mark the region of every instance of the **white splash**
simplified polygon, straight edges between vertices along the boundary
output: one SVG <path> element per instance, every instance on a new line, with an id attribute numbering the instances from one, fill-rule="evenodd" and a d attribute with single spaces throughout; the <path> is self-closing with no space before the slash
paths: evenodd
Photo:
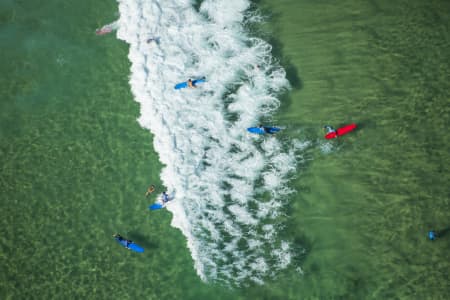
<path id="1" fill-rule="evenodd" d="M 141 113 L 139 123 L 154 134 L 154 147 L 165 166 L 161 173 L 162 182 L 171 191 L 175 191 L 175 199 L 166 205 L 173 215 L 172 226 L 180 229 L 185 236 L 198 274 L 202 279 L 237 284 L 250 280 L 261 284 L 264 278 L 289 265 L 292 256 L 289 243 L 277 239 L 277 223 L 287 196 L 292 192 L 287 186 L 288 178 L 296 169 L 295 144 L 286 153 L 281 142 L 274 137 L 258 137 L 247 134 L 245 128 L 258 124 L 259 118 L 269 116 L 279 105 L 276 95 L 288 87 L 285 72 L 272 58 L 270 45 L 258 38 L 250 37 L 243 26 L 243 22 L 248 19 L 250 2 L 243 0 L 204 0 L 198 11 L 194 9 L 192 0 L 119 0 L 118 37 L 130 44 L 129 57 L 131 64 L 130 84 L 135 100 L 139 102 Z M 198 76 L 206 76 L 207 82 L 194 89 L 174 90 L 174 84 Z M 147 43 L 148 37 L 160 36 L 159 44 Z"/>

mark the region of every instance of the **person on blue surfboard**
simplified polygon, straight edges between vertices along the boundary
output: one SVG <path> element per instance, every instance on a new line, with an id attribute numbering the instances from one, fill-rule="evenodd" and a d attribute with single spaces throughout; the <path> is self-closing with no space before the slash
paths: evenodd
<path id="1" fill-rule="evenodd" d="M 261 124 L 259 124 L 258 128 L 262 129 L 265 133 L 272 134 L 273 134 L 277 131 L 273 131 L 272 132 L 271 127 L 266 127 Z"/>
<path id="2" fill-rule="evenodd" d="M 202 77 L 201 79 L 196 79 L 195 82 L 190 78 L 188 79 L 187 84 L 188 88 L 197 88 L 197 87 L 195 83 L 196 82 L 202 80 L 204 81 L 206 77 Z"/>
<path id="3" fill-rule="evenodd" d="M 188 87 L 191 88 L 196 88 L 196 87 L 193 83 L 192 79 L 189 78 L 187 82 Z"/>
<path id="4" fill-rule="evenodd" d="M 130 250 L 129 245 L 132 244 L 132 241 L 124 238 L 119 234 L 115 234 L 112 236 L 120 242 L 122 241 L 126 241 L 125 249 L 126 247 L 129 251 Z"/>
<path id="5" fill-rule="evenodd" d="M 271 133 L 269 129 L 270 128 L 264 127 L 261 123 L 260 125 L 259 123 L 258 128 L 262 129 L 265 133 Z"/>

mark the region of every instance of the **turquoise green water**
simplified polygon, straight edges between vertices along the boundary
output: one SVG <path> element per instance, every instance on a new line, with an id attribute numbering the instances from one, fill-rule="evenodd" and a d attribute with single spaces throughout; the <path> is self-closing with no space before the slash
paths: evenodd
<path id="1" fill-rule="evenodd" d="M 1 90 L 1 149 L 0 154 L 2 203 L 1 224 L 2 228 L 0 294 L 1 299 L 47 299 L 76 298 L 99 299 L 124 298 L 167 299 L 196 298 L 210 290 L 208 285 L 202 290 L 187 290 L 192 285 L 202 285 L 193 268 L 189 252 L 185 248 L 185 241 L 180 232 L 169 226 L 170 217 L 167 212 L 150 216 L 147 207 L 151 200 L 144 197 L 148 184 L 159 184 L 158 174 L 161 167 L 153 150 L 151 135 L 137 125 L 136 119 L 139 113 L 138 105 L 133 102 L 128 83 L 129 66 L 126 45 L 111 36 L 98 38 L 93 31 L 102 24 L 99 20 L 111 20 L 116 11 L 114 3 L 91 6 L 81 3 L 66 4 L 62 7 L 56 2 L 41 3 L 6 6 L 3 18 L 7 26 L 2 29 L 3 58 L 1 65 L 2 75 Z M 136 256 L 120 248 L 111 237 L 115 231 L 137 241 L 148 250 L 145 256 Z M 59 14 L 48 14 L 59 6 Z M 172 287 L 177 281 L 177 289 Z"/>
<path id="2" fill-rule="evenodd" d="M 292 234 L 308 241 L 309 252 L 304 265 L 305 277 L 297 287 L 300 295 L 306 298 L 328 299 L 332 298 L 353 299 L 444 299 L 450 290 L 447 279 L 449 267 L 449 237 L 445 236 L 438 244 L 426 241 L 426 232 L 431 228 L 445 229 L 449 227 L 449 177 L 446 167 L 449 163 L 449 140 L 446 130 L 449 125 L 449 53 L 445 49 L 449 46 L 448 31 L 448 2 L 435 0 L 426 5 L 420 1 L 342 1 L 338 6 L 331 2 L 301 1 L 281 1 L 265 6 L 273 16 L 272 30 L 278 35 L 285 64 L 297 69 L 302 85 L 293 91 L 278 118 L 293 128 L 302 127 L 305 136 L 317 136 L 321 124 L 340 125 L 351 122 L 359 123 L 361 129 L 337 142 L 332 154 L 326 155 L 314 150 L 314 161 L 301 173 L 296 185 L 300 193 L 293 205 Z"/>
<path id="3" fill-rule="evenodd" d="M 429 229 L 443 230 L 449 227 L 449 140 L 445 133 L 449 125 L 449 72 L 448 3 L 434 0 L 425 5 L 420 1 L 344 1 L 339 4 L 301 0 L 257 3 L 273 16 L 266 29 L 274 33 L 275 54 L 282 58 L 295 89 L 284 99 L 281 111 L 274 117 L 288 129 L 280 138 L 300 137 L 318 141 L 324 124 L 339 125 L 350 122 L 361 124 L 358 131 L 337 141 L 331 153 L 323 153 L 318 142 L 305 155 L 309 162 L 300 167 L 294 185 L 299 192 L 292 198 L 285 235 L 308 250 L 302 258 L 303 276 L 290 269 L 263 285 L 232 290 L 201 282 L 195 273 L 190 255 L 180 232 L 170 227 L 170 213 L 149 214 L 144 194 L 149 183 L 160 187 L 158 176 L 161 166 L 152 148 L 152 136 L 138 126 L 139 106 L 133 102 L 128 83 L 127 45 L 111 36 L 96 37 L 93 30 L 117 18 L 115 1 L 71 3 L 35 1 L 28 3 L 1 2 L 0 7 L 0 40 L 2 47 L 0 90 L 0 155 L 1 225 L 4 234 L 0 240 L 0 298 L 5 299 L 120 299 L 136 298 L 155 299 L 444 299 L 449 292 L 450 233 L 432 243 L 425 238 Z M 117 231 L 146 247 L 145 255 L 137 256 L 122 249 L 109 237 Z"/>

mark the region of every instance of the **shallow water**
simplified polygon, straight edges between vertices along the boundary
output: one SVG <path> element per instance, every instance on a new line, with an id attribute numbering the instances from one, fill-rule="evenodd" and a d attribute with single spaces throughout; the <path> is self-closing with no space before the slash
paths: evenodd
<path id="1" fill-rule="evenodd" d="M 305 277 L 299 289 L 305 298 L 368 298 L 443 299 L 450 289 L 445 279 L 448 275 L 449 241 L 447 235 L 436 244 L 426 240 L 426 232 L 434 227 L 443 230 L 449 227 L 449 174 L 444 170 L 449 161 L 449 138 L 444 133 L 449 124 L 448 64 L 450 55 L 444 50 L 448 45 L 448 5 L 443 0 L 430 3 L 395 1 L 372 1 L 364 4 L 357 1 L 344 1 L 339 5 L 301 1 L 282 1 L 274 5 L 266 4 L 274 19 L 272 27 L 286 66 L 296 69 L 301 84 L 291 95 L 279 116 L 280 121 L 303 129 L 302 134 L 309 136 L 318 134 L 321 124 L 331 124 L 338 126 L 355 121 L 360 126 L 357 131 L 331 143 L 331 148 L 323 141 L 319 141 L 312 161 L 297 182 L 298 198 L 293 201 L 293 228 L 300 228 L 296 234 L 299 239 L 306 238 L 309 247 L 304 266 Z"/>
<path id="2" fill-rule="evenodd" d="M 443 230 L 449 227 L 448 194 L 449 139 L 443 132 L 449 126 L 448 83 L 448 4 L 443 1 L 422 2 L 390 1 L 344 1 L 340 5 L 302 1 L 281 1 L 273 4 L 257 3 L 271 17 L 264 29 L 273 33 L 264 36 L 274 46 L 273 54 L 280 59 L 294 90 L 281 98 L 281 108 L 271 121 L 286 128 L 277 139 L 289 146 L 293 138 L 311 143 L 299 159 L 296 176 L 288 185 L 296 190 L 283 207 L 285 228 L 279 231 L 280 239 L 290 240 L 292 249 L 298 250 L 295 262 L 264 284 L 229 290 L 211 283 L 203 283 L 198 276 L 184 236 L 170 225 L 172 215 L 165 210 L 151 215 L 146 207 L 155 199 L 143 197 L 147 186 L 153 182 L 161 193 L 159 157 L 153 150 L 152 136 L 137 123 L 141 111 L 130 92 L 128 47 L 113 35 L 95 36 L 94 30 L 118 18 L 116 2 L 77 3 L 37 2 L 22 4 L 10 2 L 0 3 L 2 26 L 0 36 L 4 55 L 0 65 L 3 75 L 0 84 L 0 153 L 1 225 L 4 231 L 0 244 L 0 297 L 5 298 L 67 298 L 227 299 L 443 299 L 448 293 L 449 235 L 431 243 L 425 236 L 429 229 Z M 323 142 L 321 128 L 325 124 L 340 125 L 355 121 L 361 128 L 339 140 Z M 142 256 L 125 251 L 109 236 L 116 232 L 131 238 L 147 250 Z M 59 14 L 52 13 L 57 6 Z"/>

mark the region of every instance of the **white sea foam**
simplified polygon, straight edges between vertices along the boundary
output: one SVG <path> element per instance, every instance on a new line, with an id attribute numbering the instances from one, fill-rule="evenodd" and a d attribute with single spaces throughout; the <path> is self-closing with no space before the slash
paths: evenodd
<path id="1" fill-rule="evenodd" d="M 288 177 L 297 169 L 296 154 L 305 145 L 297 141 L 287 148 L 275 137 L 251 136 L 244 129 L 257 124 L 260 118 L 269 116 L 280 105 L 276 95 L 288 87 L 285 72 L 272 58 L 270 45 L 260 39 L 249 36 L 242 24 L 250 17 L 248 0 L 204 0 L 197 12 L 189 0 L 118 0 L 120 12 L 118 37 L 128 43 L 131 68 L 130 84 L 135 100 L 139 102 L 141 114 L 138 122 L 154 134 L 154 147 L 165 166 L 160 177 L 167 188 L 175 193 L 175 199 L 166 205 L 173 215 L 172 226 L 179 228 L 186 237 L 198 275 L 203 279 L 238 284 L 248 281 L 262 283 L 265 278 L 290 265 L 292 253 L 288 242 L 278 240 L 277 230 L 282 207 L 291 191 L 287 185 Z M 173 90 L 176 83 L 197 76 L 206 76 L 207 82 L 194 89 Z M 147 43 L 148 37 L 160 37 L 159 43 Z"/>

